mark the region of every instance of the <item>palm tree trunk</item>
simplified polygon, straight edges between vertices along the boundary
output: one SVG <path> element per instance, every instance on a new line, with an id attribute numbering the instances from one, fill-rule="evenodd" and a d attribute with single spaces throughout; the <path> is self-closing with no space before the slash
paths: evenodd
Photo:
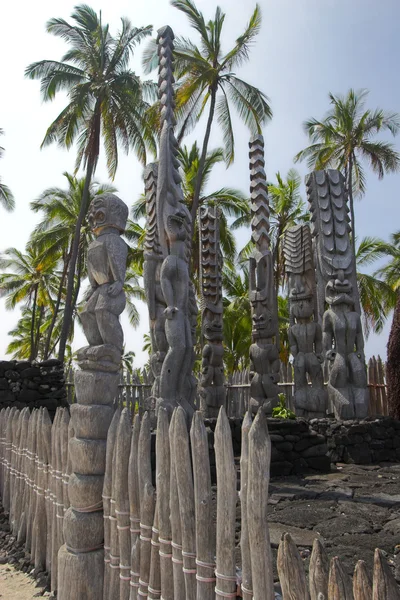
<path id="1" fill-rule="evenodd" d="M 49 353 L 50 348 L 51 340 L 54 328 L 57 318 L 61 301 L 64 284 L 69 264 L 69 258 L 71 254 L 71 250 L 65 260 L 63 270 L 60 281 L 56 302 L 52 319 L 49 328 L 47 336 L 46 341 L 44 352 L 44 360 L 48 359 L 50 352 Z"/>
<path id="2" fill-rule="evenodd" d="M 29 359 L 30 361 L 34 360 L 35 342 L 35 316 L 37 304 L 38 286 L 38 284 L 35 285 L 34 294 L 32 312 L 31 330 L 30 335 L 30 355 Z"/>
<path id="3" fill-rule="evenodd" d="M 41 328 L 44 312 L 44 305 L 41 305 L 39 309 L 39 313 L 37 321 L 36 330 L 35 342 L 34 359 L 37 359 L 39 351 L 40 331 L 40 326 Z"/>
<path id="4" fill-rule="evenodd" d="M 73 311 L 73 300 L 75 273 L 79 249 L 81 228 L 88 209 L 89 192 L 91 180 L 94 171 L 95 159 L 89 157 L 87 164 L 85 183 L 82 195 L 82 201 L 75 229 L 71 255 L 69 266 L 67 282 L 67 289 L 62 329 L 60 339 L 58 358 L 62 363 L 64 361 L 65 349 L 71 326 Z"/>
<path id="5" fill-rule="evenodd" d="M 199 163 L 195 189 L 193 198 L 193 202 L 191 211 L 192 221 L 192 238 L 194 232 L 196 217 L 199 203 L 204 167 L 207 154 L 209 140 L 214 116 L 215 110 L 217 88 L 214 85 L 211 89 L 211 94 L 210 109 L 203 143 L 202 152 Z"/>
<path id="6" fill-rule="evenodd" d="M 400 294 L 399 292 L 396 306 L 394 311 L 392 324 L 387 347 L 387 368 L 386 370 L 389 411 L 389 415 L 393 418 L 400 419 L 400 371 L 399 367 L 400 361 Z"/>

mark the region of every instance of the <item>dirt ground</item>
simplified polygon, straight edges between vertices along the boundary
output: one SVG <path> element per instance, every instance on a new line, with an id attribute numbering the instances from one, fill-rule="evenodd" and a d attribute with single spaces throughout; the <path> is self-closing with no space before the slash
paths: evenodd
<path id="1" fill-rule="evenodd" d="M 12 565 L 4 564 L 6 565 L 0 565 L 0 600 L 32 600 L 38 597 L 40 592 L 36 586 L 36 582 L 31 577 L 24 573 L 15 569 Z"/>

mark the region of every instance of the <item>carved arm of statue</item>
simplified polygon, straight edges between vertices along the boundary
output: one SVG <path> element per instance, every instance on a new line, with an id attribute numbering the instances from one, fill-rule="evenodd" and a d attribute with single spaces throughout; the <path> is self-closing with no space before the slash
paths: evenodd
<path id="1" fill-rule="evenodd" d="M 314 341 L 315 353 L 319 362 L 322 363 L 324 362 L 323 349 L 322 334 L 322 330 L 320 324 L 316 321 L 315 336 Z"/>
<path id="2" fill-rule="evenodd" d="M 290 327 L 288 331 L 288 338 L 289 342 L 290 350 L 291 353 L 294 358 L 297 356 L 298 352 L 298 348 L 297 341 L 295 337 L 292 332 L 292 328 Z"/>
<path id="3" fill-rule="evenodd" d="M 127 254 L 127 245 L 118 235 L 109 235 L 106 240 L 106 244 L 110 269 L 113 277 L 113 282 L 109 287 L 108 294 L 115 297 L 122 291 L 125 279 Z"/>
<path id="4" fill-rule="evenodd" d="M 166 318 L 171 319 L 175 313 L 177 313 L 179 309 L 175 305 L 174 290 L 172 284 L 170 280 L 165 272 L 165 269 L 163 269 L 161 275 L 160 281 L 162 290 L 167 307 L 164 311 Z"/>
<path id="5" fill-rule="evenodd" d="M 89 266 L 87 270 L 88 276 L 89 281 L 91 288 L 86 298 L 86 301 L 90 300 L 89 299 L 98 287 L 99 287 L 97 282 L 92 273 L 90 266 Z"/>
<path id="6" fill-rule="evenodd" d="M 329 311 L 326 311 L 323 316 L 323 320 L 322 331 L 323 329 L 322 338 L 322 344 L 325 354 L 327 360 L 332 360 L 334 352 L 333 347 L 334 340 L 333 327 L 332 321 L 330 316 Z"/>

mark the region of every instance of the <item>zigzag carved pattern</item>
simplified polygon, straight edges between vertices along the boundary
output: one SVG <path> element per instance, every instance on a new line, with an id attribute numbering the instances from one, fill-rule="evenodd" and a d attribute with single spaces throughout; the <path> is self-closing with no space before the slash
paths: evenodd
<path id="1" fill-rule="evenodd" d="M 151 255 L 162 256 L 162 251 L 159 241 L 157 221 L 156 202 L 157 189 L 158 167 L 157 163 L 150 163 L 146 168 L 144 172 L 145 191 L 146 203 L 146 233 L 144 246 L 146 255 Z"/>
<path id="2" fill-rule="evenodd" d="M 219 243 L 219 220 L 218 209 L 215 207 L 202 207 L 200 210 L 200 251 L 201 273 L 201 291 L 202 309 L 213 305 L 218 308 L 221 304 L 222 300 L 221 261 Z"/>
<path id="3" fill-rule="evenodd" d="M 251 139 L 249 143 L 250 190 L 252 221 L 251 220 L 252 234 L 252 239 L 259 251 L 268 250 L 270 245 L 270 225 L 269 218 L 270 214 L 265 170 L 264 147 L 264 141 L 262 136 L 258 135 Z"/>

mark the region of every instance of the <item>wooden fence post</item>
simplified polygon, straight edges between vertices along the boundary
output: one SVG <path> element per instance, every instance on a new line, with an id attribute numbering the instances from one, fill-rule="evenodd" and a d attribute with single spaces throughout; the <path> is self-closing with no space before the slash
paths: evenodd
<path id="1" fill-rule="evenodd" d="M 149 583 L 150 571 L 151 547 L 151 535 L 154 517 L 155 505 L 155 491 L 152 482 L 151 457 L 151 441 L 150 418 L 147 411 L 143 416 L 139 438 L 138 453 L 138 469 L 140 493 L 140 527 L 141 531 L 140 538 L 140 576 L 139 583 L 140 585 L 138 594 L 141 596 L 147 596 Z"/>
<path id="2" fill-rule="evenodd" d="M 139 413 L 134 418 L 129 459 L 128 485 L 129 491 L 130 513 L 131 553 L 131 565 L 130 600 L 137 600 L 137 596 L 139 587 L 140 569 L 140 497 L 138 467 L 138 450 L 141 422 Z"/>
<path id="3" fill-rule="evenodd" d="M 108 430 L 107 437 L 106 463 L 102 495 L 103 503 L 104 529 L 104 561 L 105 565 L 104 574 L 103 600 L 109 600 L 110 596 L 111 564 L 110 554 L 111 548 L 111 523 L 110 519 L 111 511 L 112 481 L 113 462 L 114 450 L 121 411 L 119 407 L 115 412 Z"/>
<path id="4" fill-rule="evenodd" d="M 158 520 L 159 528 L 161 591 L 162 598 L 165 600 L 174 600 L 174 589 L 171 542 L 172 538 L 170 516 L 170 472 L 171 464 L 170 451 L 168 414 L 165 408 L 160 407 L 158 413 L 156 444 L 156 486 L 158 497 Z"/>
<path id="5" fill-rule="evenodd" d="M 352 582 L 349 576 L 346 574 L 338 557 L 333 557 L 330 564 L 328 591 L 328 600 L 353 600 Z"/>
<path id="6" fill-rule="evenodd" d="M 354 600 L 372 600 L 372 585 L 370 577 L 369 577 L 365 562 L 361 560 L 359 560 L 356 565 L 353 577 L 353 590 Z"/>
<path id="7" fill-rule="evenodd" d="M 399 588 L 385 559 L 381 550 L 376 549 L 374 555 L 373 589 L 372 600 L 400 600 L 400 593 Z"/>
<path id="8" fill-rule="evenodd" d="M 176 413 L 176 409 L 172 416 L 169 429 L 170 451 L 170 517 L 172 536 L 172 552 L 174 591 L 174 600 L 185 600 L 185 584 L 183 572 L 182 547 L 182 536 L 180 514 L 179 499 L 175 466 L 176 462 L 174 438 L 175 437 Z"/>
<path id="9" fill-rule="evenodd" d="M 240 541 L 242 561 L 242 595 L 245 600 L 252 600 L 253 596 L 251 562 L 248 525 L 248 480 L 249 458 L 249 434 L 252 423 L 252 419 L 251 412 L 247 410 L 242 425 L 240 471 L 240 477 L 241 485 L 240 492 L 241 514 L 241 541 Z"/>
<path id="10" fill-rule="evenodd" d="M 277 565 L 278 573 L 283 595 L 283 600 L 309 600 L 310 598 L 303 563 L 296 546 L 289 533 L 285 533 L 282 537 L 278 550 Z"/>
<path id="11" fill-rule="evenodd" d="M 211 480 L 207 432 L 200 412 L 196 412 L 193 417 L 190 435 L 191 443 L 194 481 L 195 510 L 196 528 L 197 600 L 214 600 L 215 596 L 214 588 L 216 579 L 215 580 L 214 544 L 212 528 L 211 498 Z"/>
<path id="12" fill-rule="evenodd" d="M 175 465 L 181 522 L 182 540 L 182 555 L 186 594 L 186 600 L 196 600 L 196 569 L 195 516 L 194 499 L 193 478 L 190 457 L 188 433 L 186 419 L 186 413 L 182 407 L 178 407 L 176 410 L 174 436 L 172 443 L 174 444 L 175 456 Z"/>
<path id="13" fill-rule="evenodd" d="M 316 538 L 313 543 L 312 553 L 310 558 L 309 573 L 310 600 L 328 600 L 329 561 L 326 551 L 320 540 Z"/>
<path id="14" fill-rule="evenodd" d="M 255 598 L 265 598 L 269 600 L 274 598 L 273 581 L 272 558 L 267 516 L 268 493 L 270 473 L 271 445 L 267 424 L 267 419 L 264 411 L 260 408 L 249 432 L 249 456 L 247 501 L 248 505 L 248 524 L 251 558 L 253 593 Z"/>
<path id="15" fill-rule="evenodd" d="M 130 510 L 128 486 L 128 473 L 129 455 L 131 444 L 131 420 L 128 408 L 124 408 L 121 414 L 118 426 L 116 442 L 116 476 L 115 480 L 116 484 L 116 488 L 113 494 L 116 502 L 115 509 L 118 533 L 120 562 L 119 568 L 120 574 L 120 600 L 129 600 L 130 591 L 131 549 L 130 522 Z"/>
<path id="16" fill-rule="evenodd" d="M 237 477 L 235 468 L 230 425 L 224 407 L 221 407 L 219 414 L 215 431 L 215 448 L 217 479 L 217 520 L 216 543 L 216 576 L 217 580 L 215 590 L 216 598 L 236 598 L 236 592 L 235 541 L 236 506 L 237 498 Z"/>

